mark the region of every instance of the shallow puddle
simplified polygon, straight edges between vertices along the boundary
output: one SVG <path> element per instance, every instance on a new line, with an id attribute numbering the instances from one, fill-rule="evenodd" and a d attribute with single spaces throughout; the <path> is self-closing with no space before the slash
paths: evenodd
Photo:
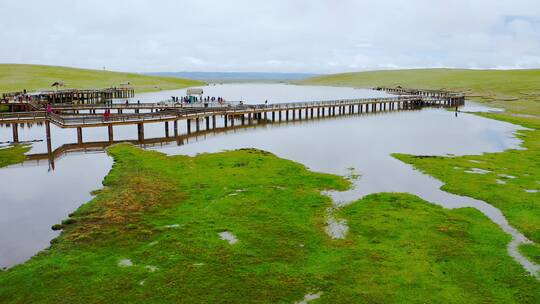
<path id="1" fill-rule="evenodd" d="M 118 264 L 119 267 L 129 267 L 133 266 L 133 264 L 131 260 L 129 259 L 123 259 L 119 261 Z"/>
<path id="2" fill-rule="evenodd" d="M 477 168 L 472 168 L 463 172 L 466 172 L 464 173 L 479 174 L 484 174 L 491 173 L 491 171 Z"/>
<path id="3" fill-rule="evenodd" d="M 237 243 L 238 241 L 238 240 L 235 235 L 234 236 L 231 232 L 225 231 L 223 232 L 218 233 L 219 237 L 223 240 L 227 241 L 230 245 L 233 245 Z"/>
<path id="4" fill-rule="evenodd" d="M 315 293 L 310 293 L 306 294 L 302 300 L 294 303 L 298 304 L 306 304 L 312 301 L 320 298 L 322 294 L 322 292 L 319 292 Z"/>

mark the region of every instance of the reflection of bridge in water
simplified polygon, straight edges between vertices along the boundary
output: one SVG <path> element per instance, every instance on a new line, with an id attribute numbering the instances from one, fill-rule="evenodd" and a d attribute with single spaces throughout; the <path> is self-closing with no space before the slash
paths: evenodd
<path id="1" fill-rule="evenodd" d="M 254 119 L 245 124 L 241 124 L 241 118 L 234 118 L 238 124 L 199 130 L 174 136 L 170 136 L 151 138 L 146 138 L 141 141 L 134 139 L 119 140 L 111 141 L 107 140 L 99 141 L 92 141 L 81 143 L 71 143 L 65 144 L 49 152 L 41 153 L 27 154 L 27 158 L 24 164 L 39 164 L 43 161 L 47 161 L 50 169 L 54 170 L 55 162 L 64 156 L 75 153 L 104 153 L 107 147 L 114 144 L 121 143 L 131 143 L 145 148 L 169 146 L 174 145 L 179 146 L 216 136 L 227 134 L 235 133 L 239 131 L 246 131 L 271 127 L 283 127 L 300 124 L 311 123 L 315 123 L 319 121 L 334 120 L 347 117 L 359 117 L 369 115 L 379 115 L 389 112 L 380 111 L 376 112 L 349 113 L 333 116 L 324 116 L 309 118 L 290 120 L 274 121 L 262 119 Z M 404 109 L 391 111 L 394 112 L 420 110 L 420 107 L 413 109 Z"/>
<path id="2" fill-rule="evenodd" d="M 107 146 L 119 142 L 114 140 L 114 126 L 123 125 L 137 125 L 137 140 L 121 140 L 141 145 L 146 145 L 177 141 L 179 145 L 185 140 L 198 136 L 219 133 L 249 126 L 280 122 L 301 121 L 347 115 L 409 110 L 425 107 L 456 107 L 464 104 L 464 96 L 442 91 L 425 91 L 397 88 L 399 89 L 381 89 L 401 96 L 395 97 L 350 99 L 342 100 L 286 103 L 255 105 L 224 105 L 215 104 L 211 106 L 186 106 L 179 104 L 153 104 L 109 105 L 105 104 L 91 105 L 64 105 L 54 108 L 54 114 L 41 111 L 0 114 L 0 123 L 11 123 L 14 143 L 18 142 L 18 124 L 26 122 L 44 122 L 46 131 L 47 153 L 28 155 L 28 160 L 49 159 L 54 164 L 53 160 L 69 151 L 89 149 L 103 149 Z M 52 151 L 50 123 L 62 128 L 75 128 L 77 132 L 77 143 L 64 145 L 56 150 Z M 89 127 L 107 127 L 108 141 L 83 143 L 83 129 Z M 165 138 L 145 139 L 143 126 L 148 123 L 164 123 Z M 96 109 L 116 109 L 118 113 L 108 115 L 96 114 Z M 179 133 L 179 124 L 185 120 L 185 134 Z M 223 127 L 218 127 L 217 122 L 218 118 L 223 120 Z M 79 110 L 89 110 L 91 114 L 79 114 Z M 142 109 L 150 109 L 150 113 L 138 113 Z M 130 109 L 135 113 L 122 113 Z"/>

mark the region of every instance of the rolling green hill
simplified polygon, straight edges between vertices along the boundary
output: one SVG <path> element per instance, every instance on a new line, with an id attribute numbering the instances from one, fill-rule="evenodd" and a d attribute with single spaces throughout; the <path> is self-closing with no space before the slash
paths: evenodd
<path id="1" fill-rule="evenodd" d="M 150 76 L 132 73 L 115 72 L 107 71 L 82 69 L 66 67 L 33 65 L 17 64 L 0 64 L 0 92 L 7 92 L 20 91 L 24 89 L 31 91 L 43 89 L 50 89 L 52 83 L 59 81 L 64 82 L 66 88 L 101 88 L 119 86 L 128 82 L 135 88 L 136 92 L 142 92 L 184 88 L 185 87 L 202 85 L 204 83 L 200 81 L 168 77 Z"/>
<path id="2" fill-rule="evenodd" d="M 492 102 L 494 106 L 503 107 L 513 112 L 531 114 L 540 114 L 540 70 L 473 70 L 451 69 L 415 69 L 411 70 L 397 70 L 362 72 L 327 75 L 307 79 L 297 82 L 303 84 L 360 87 L 367 88 L 381 86 L 398 86 L 431 89 L 446 89 L 460 91 L 483 101 Z"/>

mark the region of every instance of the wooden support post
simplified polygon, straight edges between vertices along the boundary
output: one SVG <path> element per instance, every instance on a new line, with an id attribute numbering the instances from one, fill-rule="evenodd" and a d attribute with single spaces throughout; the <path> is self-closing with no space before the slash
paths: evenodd
<path id="1" fill-rule="evenodd" d="M 285 118 L 287 122 L 289 119 L 289 110 L 286 110 L 285 115 L 286 113 L 285 117 L 286 116 Z"/>
<path id="2" fill-rule="evenodd" d="M 199 132 L 200 130 L 200 124 L 199 117 L 196 117 L 195 120 L 196 128 L 196 132 Z"/>
<path id="3" fill-rule="evenodd" d="M 206 130 L 209 130 L 210 128 L 210 117 L 208 116 L 205 117 L 206 126 Z"/>
<path id="4" fill-rule="evenodd" d="M 187 127 L 187 133 L 190 134 L 191 134 L 191 119 L 187 119 L 186 121 Z"/>
<path id="5" fill-rule="evenodd" d="M 51 138 L 50 123 L 47 119 L 45 122 L 46 134 L 47 149 L 50 159 L 52 156 L 52 147 Z"/>
<path id="6" fill-rule="evenodd" d="M 78 144 L 82 144 L 83 143 L 82 132 L 82 127 L 77 127 L 77 142 Z"/>
<path id="7" fill-rule="evenodd" d="M 313 120 L 314 114 L 314 110 L 312 107 L 310 110 L 310 115 Z"/>
<path id="8" fill-rule="evenodd" d="M 215 129 L 216 127 L 216 117 L 214 114 L 212 117 L 212 128 Z"/>
<path id="9" fill-rule="evenodd" d="M 175 119 L 173 123 L 174 135 L 176 137 L 178 137 L 178 121 L 176 120 Z"/>
<path id="10" fill-rule="evenodd" d="M 281 110 L 277 113 L 279 113 L 278 117 L 279 115 L 279 122 L 283 121 L 282 120 L 282 112 Z"/>
<path id="11" fill-rule="evenodd" d="M 16 143 L 20 142 L 19 141 L 18 130 L 18 123 L 12 123 L 13 138 L 13 142 Z"/>
<path id="12" fill-rule="evenodd" d="M 144 140 L 144 125 L 143 123 L 139 123 L 137 124 L 138 132 L 138 140 L 139 142 L 143 142 Z"/>
<path id="13" fill-rule="evenodd" d="M 226 129 L 228 126 L 228 115 L 224 115 L 224 125 Z"/>
<path id="14" fill-rule="evenodd" d="M 245 125 L 245 116 L 243 113 L 241 116 L 241 125 Z"/>
<path id="15" fill-rule="evenodd" d="M 271 114 L 272 120 L 272 122 L 275 122 L 275 111 L 272 111 L 272 116 Z"/>
<path id="16" fill-rule="evenodd" d="M 292 112 L 292 119 L 295 120 L 296 118 L 296 111 L 293 107 Z"/>
<path id="17" fill-rule="evenodd" d="M 108 126 L 108 137 L 109 143 L 112 143 L 114 141 L 113 130 L 113 126 L 114 125 L 110 124 Z"/>
<path id="18" fill-rule="evenodd" d="M 169 136 L 169 122 L 167 121 L 166 120 L 164 124 L 165 132 L 165 137 L 168 138 Z"/>

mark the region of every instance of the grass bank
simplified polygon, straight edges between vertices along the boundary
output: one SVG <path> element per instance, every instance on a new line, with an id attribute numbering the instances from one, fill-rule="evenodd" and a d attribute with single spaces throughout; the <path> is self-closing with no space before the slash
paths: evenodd
<path id="1" fill-rule="evenodd" d="M 302 300 L 308 293 L 325 303 L 451 302 L 456 303 L 538 303 L 540 299 L 540 282 L 525 274 L 523 269 L 507 255 L 506 248 L 509 237 L 480 213 L 472 209 L 446 210 L 407 194 L 384 194 L 372 195 L 339 211 L 339 215 L 347 220 L 351 230 L 347 240 L 331 241 L 324 232 L 325 213 L 331 201 L 319 192 L 326 189 L 346 190 L 350 183 L 341 177 L 311 172 L 301 165 L 259 150 L 241 150 L 191 157 L 166 155 L 123 144 L 111 147 L 108 151 L 115 161 L 112 169 L 104 180 L 104 186 L 93 200 L 82 206 L 63 224 L 64 230 L 51 246 L 26 263 L 0 273 L 0 298 L 3 303 L 169 303 L 174 302 L 197 303 L 291 303 Z"/>
<path id="2" fill-rule="evenodd" d="M 66 88 L 75 88 L 82 89 L 116 87 L 129 82 L 131 86 L 135 87 L 136 92 L 143 92 L 165 90 L 178 89 L 193 86 L 199 86 L 205 84 L 200 81 L 170 77 L 150 76 L 139 74 L 72 68 L 68 67 L 16 64 L 0 64 L 0 92 L 12 92 L 25 90 L 32 91 L 43 89 L 51 89 L 51 84 L 58 81 L 64 82 Z"/>
<path id="3" fill-rule="evenodd" d="M 5 148 L 0 149 L 0 168 L 14 164 L 22 162 L 25 160 L 25 153 L 31 149 L 31 145 L 16 145 Z"/>
<path id="4" fill-rule="evenodd" d="M 477 114 L 490 118 L 509 122 L 527 127 L 529 131 L 520 131 L 518 136 L 523 139 L 526 150 L 511 150 L 500 153 L 493 153 L 475 156 L 453 157 L 432 157 L 405 155 L 396 155 L 396 157 L 437 178 L 445 183 L 443 189 L 450 192 L 483 200 L 499 208 L 512 224 L 532 240 L 540 245 L 540 193 L 534 191 L 540 191 L 540 90 L 537 85 L 540 81 L 540 70 L 512 70 L 506 71 L 482 70 L 423 69 L 418 70 L 384 71 L 340 74 L 318 77 L 302 81 L 307 84 L 336 85 L 359 87 L 396 86 L 436 89 L 446 89 L 464 92 L 472 99 L 505 109 L 504 113 Z M 536 245 L 522 246 L 523 252 L 538 263 L 540 259 L 540 247 Z"/>
<path id="5" fill-rule="evenodd" d="M 443 190 L 468 196 L 483 200 L 500 209 L 510 222 L 530 239 L 540 244 L 540 123 L 525 122 L 520 119 L 498 114 L 490 117 L 523 125 L 531 129 L 530 131 L 521 131 L 518 136 L 522 139 L 525 150 L 509 150 L 502 153 L 491 153 L 475 156 L 451 157 L 432 157 L 397 154 L 393 156 L 403 161 L 413 165 L 420 170 L 445 182 Z"/>

